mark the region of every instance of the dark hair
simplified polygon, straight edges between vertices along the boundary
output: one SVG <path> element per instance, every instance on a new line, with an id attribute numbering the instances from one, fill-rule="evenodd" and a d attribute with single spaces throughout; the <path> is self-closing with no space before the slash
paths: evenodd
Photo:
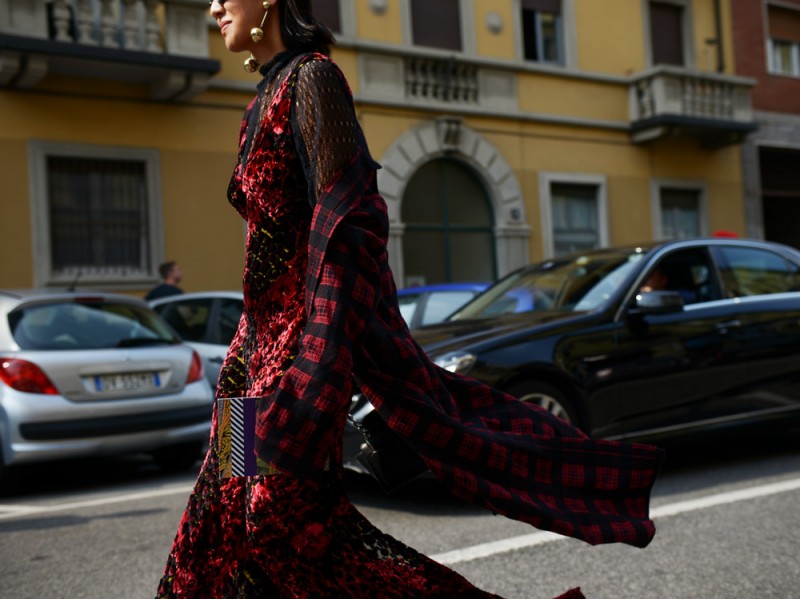
<path id="1" fill-rule="evenodd" d="M 170 261 L 163 263 L 159 266 L 158 270 L 160 275 L 162 279 L 166 279 L 169 275 L 171 271 L 177 264 L 175 261 Z"/>
<path id="2" fill-rule="evenodd" d="M 313 18 L 310 0 L 281 0 L 279 5 L 282 22 L 281 29 L 283 41 L 286 47 L 291 50 L 299 49 L 320 52 L 327 55 L 330 51 L 330 46 L 336 43 L 333 35 L 327 27 Z"/>

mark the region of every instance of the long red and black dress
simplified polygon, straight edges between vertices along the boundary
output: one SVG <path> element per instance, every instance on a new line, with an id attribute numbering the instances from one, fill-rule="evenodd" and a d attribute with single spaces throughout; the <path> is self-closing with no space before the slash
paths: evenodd
<path id="1" fill-rule="evenodd" d="M 385 205 L 375 186 L 377 165 L 369 157 L 345 79 L 334 63 L 319 53 L 284 52 L 263 68 L 259 93 L 247 109 L 241 130 L 239 160 L 229 186 L 229 200 L 247 223 L 243 315 L 219 377 L 218 397 L 263 396 L 256 424 L 258 457 L 272 473 L 256 477 L 219 479 L 215 435 L 178 530 L 157 597 L 492 597 L 453 572 L 376 529 L 357 511 L 344 492 L 341 477 L 341 442 L 354 380 L 391 427 L 418 451 L 438 479 L 457 496 L 492 511 L 592 543 L 623 542 L 644 547 L 655 533 L 648 515 L 649 495 L 662 455 L 650 446 L 594 441 L 543 410 L 527 405 L 471 379 L 454 375 L 433 365 L 413 341 L 400 314 L 386 252 L 388 225 Z"/>

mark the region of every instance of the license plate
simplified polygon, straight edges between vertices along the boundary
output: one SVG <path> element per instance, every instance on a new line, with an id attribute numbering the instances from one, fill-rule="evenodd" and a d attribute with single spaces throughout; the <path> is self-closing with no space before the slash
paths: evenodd
<path id="1" fill-rule="evenodd" d="M 99 375 L 94 377 L 95 386 L 95 390 L 99 392 L 112 391 L 131 391 L 155 389 L 160 388 L 160 378 L 157 372 L 146 372 L 144 373 L 126 373 L 106 375 Z"/>

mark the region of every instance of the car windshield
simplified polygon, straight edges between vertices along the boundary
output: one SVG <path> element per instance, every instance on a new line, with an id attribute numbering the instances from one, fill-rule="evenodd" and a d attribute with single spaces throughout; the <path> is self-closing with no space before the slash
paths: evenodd
<path id="1" fill-rule="evenodd" d="M 92 300 L 88 301 L 68 301 L 27 306 L 12 311 L 8 316 L 9 325 L 15 340 L 22 349 L 49 350 L 94 349 L 169 344 L 178 342 L 175 336 L 159 317 L 149 310 L 132 304 Z"/>
<path id="2" fill-rule="evenodd" d="M 633 267 L 645 255 L 639 248 L 628 251 L 610 251 L 556 258 L 515 272 L 500 281 L 474 300 L 452 315 L 449 320 L 458 320 L 490 317 L 505 314 L 539 311 L 588 311 L 602 306 L 618 288 Z"/>

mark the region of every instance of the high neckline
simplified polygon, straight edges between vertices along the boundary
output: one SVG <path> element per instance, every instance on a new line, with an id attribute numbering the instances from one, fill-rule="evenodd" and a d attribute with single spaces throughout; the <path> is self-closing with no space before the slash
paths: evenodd
<path id="1" fill-rule="evenodd" d="M 291 58 L 302 53 L 302 50 L 292 49 L 288 49 L 280 52 L 275 55 L 266 63 L 259 67 L 259 71 L 262 76 L 261 80 L 257 86 L 260 91 L 274 76 L 276 72 L 282 68 Z"/>

